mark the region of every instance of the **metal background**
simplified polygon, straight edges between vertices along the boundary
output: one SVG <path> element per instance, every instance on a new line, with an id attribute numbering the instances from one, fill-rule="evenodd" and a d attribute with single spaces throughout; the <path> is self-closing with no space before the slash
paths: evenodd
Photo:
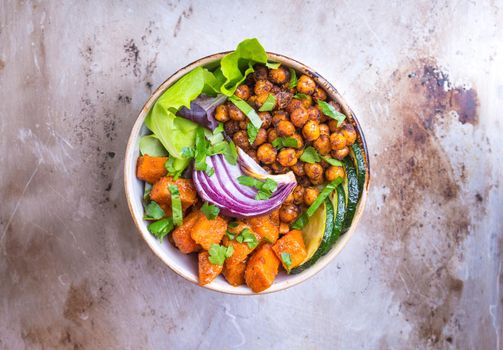
<path id="1" fill-rule="evenodd" d="M 16 2 L 0 1 L 0 349 L 193 349 L 197 348 L 286 349 L 500 349 L 502 340 L 503 165 L 502 145 L 503 83 L 503 3 L 499 1 L 379 1 L 375 2 L 279 1 L 216 2 L 134 1 Z M 190 284 L 174 274 L 157 259 L 136 233 L 125 202 L 122 181 L 122 160 L 130 129 L 149 92 L 181 66 L 212 53 L 231 49 L 245 37 L 258 37 L 267 50 L 284 54 L 309 65 L 334 84 L 355 111 L 366 133 L 373 175 L 366 211 L 353 239 L 333 263 L 309 281 L 281 293 L 253 297 L 238 297 L 211 292 Z"/>

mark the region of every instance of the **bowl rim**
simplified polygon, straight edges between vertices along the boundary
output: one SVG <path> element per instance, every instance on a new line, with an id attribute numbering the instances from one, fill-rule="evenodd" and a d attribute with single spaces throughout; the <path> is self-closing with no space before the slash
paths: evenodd
<path id="1" fill-rule="evenodd" d="M 185 74 L 199 66 L 206 66 L 219 60 L 224 56 L 233 51 L 227 51 L 209 55 L 196 60 L 178 70 L 170 76 L 152 92 L 139 113 L 133 126 L 128 140 L 124 160 L 124 181 L 126 200 L 135 225 L 142 238 L 154 253 L 170 268 L 178 275 L 199 286 L 207 289 L 233 295 L 256 295 L 272 293 L 287 289 L 303 282 L 310 278 L 326 267 L 340 253 L 354 233 L 363 213 L 366 202 L 370 180 L 370 167 L 367 147 L 364 135 L 359 122 L 354 113 L 334 86 L 314 70 L 294 59 L 277 53 L 267 52 L 269 60 L 280 63 L 299 72 L 311 76 L 318 84 L 322 86 L 329 96 L 340 104 L 344 112 L 356 128 L 358 142 L 361 147 L 364 157 L 366 169 L 364 188 L 351 225 L 348 231 L 339 239 L 328 253 L 312 266 L 301 273 L 294 275 L 279 283 L 273 283 L 269 288 L 257 294 L 250 290 L 245 292 L 230 285 L 225 288 L 213 283 L 202 286 L 199 285 L 197 280 L 171 262 L 171 261 L 164 253 L 160 246 L 146 239 L 152 235 L 148 231 L 142 217 L 138 217 L 133 209 L 133 183 L 136 178 L 136 160 L 138 155 L 134 152 L 136 143 L 139 142 L 140 132 L 147 114 L 150 109 L 162 93 Z M 130 164 L 133 160 L 135 165 L 131 168 Z"/>

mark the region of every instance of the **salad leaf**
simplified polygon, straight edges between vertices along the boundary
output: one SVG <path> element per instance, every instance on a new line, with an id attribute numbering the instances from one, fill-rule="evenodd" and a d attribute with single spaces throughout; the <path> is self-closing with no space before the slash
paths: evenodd
<path id="1" fill-rule="evenodd" d="M 254 71 L 253 66 L 256 63 L 267 64 L 267 54 L 262 46 L 256 38 L 251 39 L 247 39 L 238 44 L 236 50 L 228 54 L 221 59 L 220 66 L 222 74 L 225 78 L 225 81 L 220 89 L 222 93 L 228 96 L 232 96 L 236 88 L 243 82 L 247 75 Z"/>
<path id="2" fill-rule="evenodd" d="M 345 120 L 346 116 L 343 114 L 339 112 L 331 105 L 324 101 L 319 100 L 318 102 L 318 106 L 321 112 L 325 115 L 337 121 L 337 127 L 339 127 L 341 123 Z"/>
<path id="3" fill-rule="evenodd" d="M 174 226 L 172 218 L 166 218 L 154 222 L 148 225 L 148 230 L 157 238 L 162 242 L 163 238 L 174 229 Z"/>
<path id="4" fill-rule="evenodd" d="M 179 191 L 177 186 L 175 185 L 168 185 L 168 188 L 171 195 L 172 212 L 173 224 L 177 226 L 180 226 L 183 222 L 183 214 L 181 200 Z"/>
<path id="5" fill-rule="evenodd" d="M 278 69 L 281 65 L 281 63 L 277 62 L 266 62 L 265 64 L 267 68 L 272 69 Z"/>
<path id="6" fill-rule="evenodd" d="M 343 162 L 340 161 L 336 159 L 324 156 L 321 156 L 322 159 L 328 163 L 333 166 L 343 166 Z"/>
<path id="7" fill-rule="evenodd" d="M 148 135 L 142 136 L 139 142 L 139 147 L 141 155 L 149 155 L 155 157 L 163 157 L 168 155 L 168 153 L 162 144 L 155 135 L 152 134 Z"/>
<path id="8" fill-rule="evenodd" d="M 155 201 L 151 201 L 148 205 L 145 206 L 145 209 L 144 220 L 158 220 L 165 216 L 165 212 L 164 211 Z"/>
<path id="9" fill-rule="evenodd" d="M 242 111 L 248 118 L 255 128 L 259 129 L 262 125 L 262 121 L 256 112 L 248 103 L 241 99 L 235 96 L 233 96 L 229 97 L 229 99 L 232 103 Z"/>
<path id="10" fill-rule="evenodd" d="M 225 259 L 233 255 L 234 250 L 232 246 L 227 247 L 219 245 L 220 244 L 211 244 L 209 251 L 208 249 L 209 257 L 209 261 L 213 264 L 222 266 L 224 263 Z"/>
<path id="11" fill-rule="evenodd" d="M 201 210 L 208 220 L 214 220 L 218 215 L 220 211 L 220 208 L 207 202 L 205 202 L 201 208 Z"/>
<path id="12" fill-rule="evenodd" d="M 272 141 L 272 145 L 278 150 L 284 147 L 290 147 L 297 148 L 298 146 L 298 140 L 292 137 L 279 137 Z"/>
<path id="13" fill-rule="evenodd" d="M 318 162 L 322 159 L 321 158 L 317 151 L 314 147 L 310 146 L 308 146 L 303 152 L 303 153 L 300 158 L 300 160 L 306 163 L 314 163 Z"/>
<path id="14" fill-rule="evenodd" d="M 289 68 L 290 74 L 290 78 L 289 87 L 291 88 L 295 88 L 297 86 L 298 82 L 296 71 L 292 68 Z"/>
<path id="15" fill-rule="evenodd" d="M 276 99 L 274 95 L 273 94 L 269 94 L 266 100 L 259 110 L 260 112 L 271 111 L 273 110 L 276 104 Z"/>

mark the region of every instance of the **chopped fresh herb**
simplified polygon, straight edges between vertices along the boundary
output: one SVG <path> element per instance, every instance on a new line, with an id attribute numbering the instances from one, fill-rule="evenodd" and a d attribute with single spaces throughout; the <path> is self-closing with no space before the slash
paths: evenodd
<path id="1" fill-rule="evenodd" d="M 293 98 L 302 100 L 304 99 L 308 99 L 311 97 L 307 95 L 302 93 L 296 93 L 293 97 Z"/>
<path id="2" fill-rule="evenodd" d="M 220 122 L 217 127 L 213 130 L 213 135 L 214 135 L 224 132 L 224 124 Z"/>
<path id="3" fill-rule="evenodd" d="M 292 228 L 295 229 L 302 229 L 308 222 L 308 217 L 306 213 L 306 211 L 299 216 L 299 218 L 293 223 Z"/>
<path id="4" fill-rule="evenodd" d="M 322 159 L 328 163 L 333 166 L 343 166 L 343 162 L 340 161 L 336 159 L 324 156 L 321 156 Z"/>
<path id="5" fill-rule="evenodd" d="M 272 179 L 268 178 L 264 181 L 259 180 L 255 178 L 247 176 L 241 176 L 237 179 L 240 184 L 250 187 L 254 187 L 259 191 L 254 199 L 261 200 L 269 199 L 274 191 L 275 191 L 277 187 L 277 183 Z"/>
<path id="6" fill-rule="evenodd" d="M 247 244 L 250 249 L 254 249 L 258 244 L 259 242 L 256 237 L 250 229 L 246 228 L 242 230 L 240 234 L 236 239 L 241 238 L 238 242 L 242 243 L 242 242 Z"/>
<path id="7" fill-rule="evenodd" d="M 145 203 L 147 203 L 150 199 L 150 194 L 152 187 L 152 185 L 146 182 L 145 181 L 144 193 L 143 198 Z"/>
<path id="8" fill-rule="evenodd" d="M 236 241 L 239 243 L 242 243 L 244 238 L 243 236 L 239 235 L 236 237 Z"/>
<path id="9" fill-rule="evenodd" d="M 165 163 L 165 168 L 167 171 L 168 175 L 173 177 L 176 180 L 181 174 L 182 170 L 177 169 L 176 164 L 176 159 L 173 157 L 169 157 L 167 161 Z"/>
<path id="10" fill-rule="evenodd" d="M 247 125 L 247 132 L 250 145 L 251 144 L 253 144 L 255 140 L 258 133 L 258 129 L 250 122 L 248 122 Z"/>
<path id="11" fill-rule="evenodd" d="M 226 234 L 229 239 L 230 240 L 234 240 L 236 235 L 227 230 L 226 233 Z"/>
<path id="12" fill-rule="evenodd" d="M 277 101 L 274 95 L 273 94 L 269 94 L 266 100 L 260 108 L 259 111 L 262 112 L 271 111 L 273 110 L 275 106 Z"/>
<path id="13" fill-rule="evenodd" d="M 310 146 L 308 146 L 303 152 L 303 153 L 300 158 L 300 160 L 306 163 L 314 163 L 318 162 L 322 159 L 321 158 L 317 151 L 314 147 Z"/>
<path id="14" fill-rule="evenodd" d="M 341 123 L 345 120 L 346 116 L 343 114 L 337 111 L 333 106 L 328 103 L 324 101 L 319 100 L 318 102 L 318 106 L 322 113 L 327 116 L 338 121 L 337 126 L 339 127 Z"/>
<path id="15" fill-rule="evenodd" d="M 206 153 L 209 148 L 209 144 L 205 137 L 204 133 L 204 129 L 202 127 L 198 127 L 196 131 L 195 152 L 195 169 L 201 171 L 205 171 L 207 167 L 206 159 L 207 153 Z"/>
<path id="16" fill-rule="evenodd" d="M 223 155 L 225 159 L 228 163 L 232 165 L 236 165 L 238 156 L 236 147 L 233 141 L 229 141 L 228 143 L 228 147 L 225 151 Z"/>
<path id="17" fill-rule="evenodd" d="M 262 182 L 259 180 L 255 178 L 248 176 L 243 176 L 245 175 L 238 177 L 237 181 L 241 184 L 249 187 L 253 187 L 258 188 L 262 186 Z"/>
<path id="18" fill-rule="evenodd" d="M 148 225 L 148 230 L 157 238 L 162 242 L 163 238 L 169 233 L 173 230 L 174 226 L 172 218 L 166 218 L 154 222 Z"/>
<path id="19" fill-rule="evenodd" d="M 283 262 L 288 272 L 290 271 L 290 267 L 292 263 L 291 261 L 291 257 L 289 253 L 287 252 L 282 252 L 281 255 L 281 259 Z"/>
<path id="20" fill-rule="evenodd" d="M 298 140 L 292 137 L 279 137 L 272 141 L 272 145 L 278 150 L 284 147 L 290 147 L 297 148 L 298 146 Z"/>
<path id="21" fill-rule="evenodd" d="M 176 185 L 170 184 L 168 186 L 171 196 L 172 216 L 174 225 L 178 226 L 182 224 L 183 222 L 183 215 L 182 206 L 181 202 L 180 195 L 178 188 Z"/>
<path id="22" fill-rule="evenodd" d="M 228 146 L 226 141 L 222 141 L 208 147 L 206 154 L 209 156 L 211 156 L 217 154 L 223 154 Z"/>
<path id="23" fill-rule="evenodd" d="M 276 69 L 280 67 L 281 63 L 267 62 L 265 64 L 267 68 L 272 69 Z"/>
<path id="24" fill-rule="evenodd" d="M 271 192 L 271 193 L 275 191 L 277 187 L 277 183 L 273 180 L 269 178 L 267 178 L 265 182 L 263 184 L 261 188 L 262 191 Z"/>
<path id="25" fill-rule="evenodd" d="M 215 171 L 216 170 L 212 167 L 208 168 L 207 167 L 206 173 L 208 177 L 210 177 L 214 175 Z"/>
<path id="26" fill-rule="evenodd" d="M 145 210 L 144 219 L 147 220 L 158 220 L 165 216 L 165 212 L 164 211 L 155 201 L 151 201 L 148 205 L 145 206 Z"/>
<path id="27" fill-rule="evenodd" d="M 228 99 L 245 114 L 251 122 L 255 128 L 259 129 L 262 125 L 262 121 L 256 112 L 248 103 L 241 99 L 235 96 L 232 96 Z"/>
<path id="28" fill-rule="evenodd" d="M 235 228 L 239 225 L 238 222 L 234 221 L 232 221 L 228 223 L 228 226 L 232 228 Z"/>
<path id="29" fill-rule="evenodd" d="M 181 152 L 181 153 L 184 158 L 194 158 L 195 154 L 195 152 L 194 148 L 188 147 L 184 147 Z"/>
<path id="30" fill-rule="evenodd" d="M 290 74 L 290 78 L 289 87 L 291 88 L 295 88 L 297 85 L 298 81 L 296 72 L 293 68 L 289 68 Z"/>
<path id="31" fill-rule="evenodd" d="M 220 208 L 207 202 L 205 202 L 201 208 L 201 210 L 208 220 L 214 220 L 218 215 L 220 211 Z"/>
<path id="32" fill-rule="evenodd" d="M 211 244 L 209 251 L 208 249 L 209 257 L 209 261 L 213 264 L 221 266 L 224 264 L 225 259 L 233 255 L 234 250 L 232 246 L 227 247 L 219 245 L 220 244 Z"/>

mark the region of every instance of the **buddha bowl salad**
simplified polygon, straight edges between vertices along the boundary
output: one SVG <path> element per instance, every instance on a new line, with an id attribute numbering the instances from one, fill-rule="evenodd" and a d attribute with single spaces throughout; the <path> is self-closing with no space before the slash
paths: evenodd
<path id="1" fill-rule="evenodd" d="M 271 287 L 281 265 L 288 274 L 300 273 L 317 262 L 350 227 L 362 192 L 365 178 L 365 163 L 355 128 L 342 112 L 339 104 L 329 98 L 326 92 L 310 77 L 278 63 L 270 62 L 264 49 L 256 39 L 247 39 L 240 43 L 236 50 L 224 56 L 212 70 L 199 66 L 182 77 L 160 96 L 147 115 L 145 124 L 152 133 L 140 139 L 140 155 L 137 161 L 137 177 L 145 182 L 144 205 L 144 219 L 148 221 L 148 231 L 161 240 L 166 237 L 183 254 L 197 254 L 200 285 L 208 284 L 220 274 L 234 287 L 245 284 L 257 293 Z"/>

